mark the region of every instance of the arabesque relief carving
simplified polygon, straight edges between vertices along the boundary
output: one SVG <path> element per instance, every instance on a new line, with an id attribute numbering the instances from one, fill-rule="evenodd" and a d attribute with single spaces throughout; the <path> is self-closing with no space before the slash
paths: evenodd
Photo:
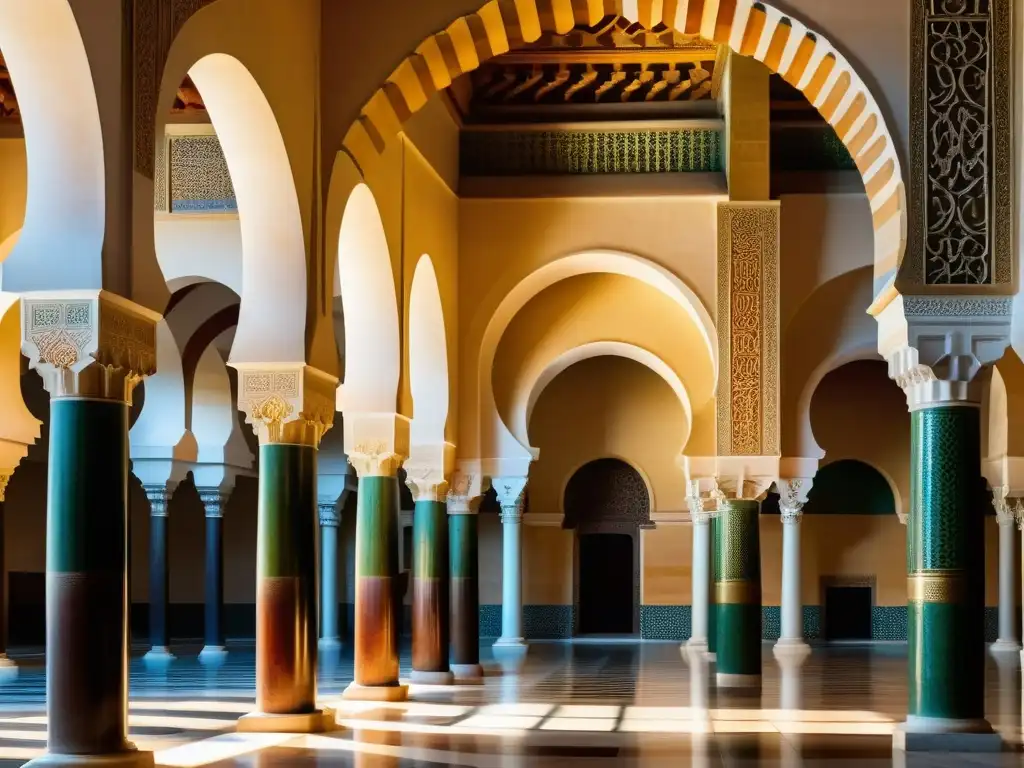
<path id="1" fill-rule="evenodd" d="M 313 445 L 318 445 L 324 434 L 333 426 L 337 379 L 316 369 L 301 364 L 292 369 L 278 370 L 263 370 L 241 367 L 239 379 L 239 407 L 247 414 L 247 423 L 252 425 L 262 444 L 283 442 Z"/>

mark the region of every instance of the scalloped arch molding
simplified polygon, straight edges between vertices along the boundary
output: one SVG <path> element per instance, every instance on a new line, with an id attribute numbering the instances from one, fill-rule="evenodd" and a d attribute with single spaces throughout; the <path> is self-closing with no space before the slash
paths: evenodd
<path id="1" fill-rule="evenodd" d="M 892 280 L 905 248 L 906 218 L 906 194 L 896 147 L 877 101 L 849 61 L 823 36 L 766 3 L 749 0 L 677 0 L 673 4 L 659 0 L 491 0 L 476 12 L 454 20 L 446 29 L 426 38 L 395 70 L 364 107 L 346 135 L 343 146 L 366 174 L 404 123 L 437 92 L 449 86 L 454 79 L 479 67 L 484 61 L 537 40 L 543 32 L 566 33 L 577 25 L 593 25 L 606 15 L 618 14 L 649 29 L 662 23 L 685 34 L 696 34 L 760 61 L 800 91 L 836 131 L 854 159 L 864 182 L 873 215 L 875 292 Z"/>

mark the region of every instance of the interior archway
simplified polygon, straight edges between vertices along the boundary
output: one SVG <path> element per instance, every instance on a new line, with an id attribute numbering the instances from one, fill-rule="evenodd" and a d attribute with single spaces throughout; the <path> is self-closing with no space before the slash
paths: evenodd
<path id="1" fill-rule="evenodd" d="M 21 291 L 68 288 L 99 288 L 103 286 L 102 253 L 105 229 L 106 197 L 103 137 L 92 71 L 74 13 L 66 0 L 0 0 L 0 48 L 17 89 L 18 103 L 24 128 L 28 173 L 24 229 L 3 269 L 6 289 Z"/>
<path id="2" fill-rule="evenodd" d="M 439 445 L 444 442 L 449 406 L 449 385 L 446 335 L 443 309 L 436 276 L 431 259 L 424 254 L 416 265 L 411 290 L 409 308 L 409 354 L 410 384 L 413 400 L 413 419 L 410 429 L 412 445 Z"/>
<path id="3" fill-rule="evenodd" d="M 345 367 L 343 383 L 339 388 L 338 409 L 347 412 L 395 413 L 401 358 L 398 310 L 390 253 L 382 220 L 372 192 L 366 184 L 358 184 L 350 194 L 341 222 L 338 251 L 338 275 L 344 313 L 344 335 Z"/>
<path id="4" fill-rule="evenodd" d="M 475 12 L 454 20 L 446 29 L 427 38 L 392 73 L 385 84 L 370 99 L 346 135 L 344 145 L 365 172 L 377 159 L 405 121 L 425 104 L 434 93 L 451 85 L 454 79 L 479 67 L 482 62 L 537 40 L 543 32 L 566 33 L 577 25 L 592 26 L 608 15 L 620 15 L 649 29 L 668 27 L 685 34 L 696 34 L 758 60 L 802 92 L 834 129 L 854 159 L 865 184 L 871 206 L 875 235 L 874 273 L 876 293 L 893 280 L 905 247 L 907 222 L 905 189 L 896 146 L 881 110 L 870 89 L 852 65 L 826 37 L 765 2 L 698 0 L 675 4 L 646 0 L 609 0 L 581 3 L 549 3 L 544 0 L 491 0 Z"/>

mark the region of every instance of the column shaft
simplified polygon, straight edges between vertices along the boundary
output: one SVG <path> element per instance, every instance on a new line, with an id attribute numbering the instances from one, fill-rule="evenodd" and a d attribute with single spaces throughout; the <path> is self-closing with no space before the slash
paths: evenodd
<path id="1" fill-rule="evenodd" d="M 980 485 L 980 411 L 977 407 L 945 406 L 912 411 L 912 495 L 908 531 L 908 592 L 909 690 L 908 725 L 925 717 L 953 721 L 982 721 L 984 714 L 984 559 L 983 520 L 978 504 Z"/>
<path id="2" fill-rule="evenodd" d="M 169 598 L 167 523 L 168 519 L 165 512 L 161 514 L 150 514 L 150 559 L 149 610 L 150 644 L 155 653 L 165 652 L 169 645 L 169 638 L 167 617 Z"/>
<path id="3" fill-rule="evenodd" d="M 339 606 L 338 591 L 338 525 L 322 524 L 320 530 L 321 556 L 321 594 L 320 631 L 320 644 L 323 647 L 340 645 L 338 611 Z"/>
<path id="4" fill-rule="evenodd" d="M 503 513 L 502 518 L 503 526 L 502 631 L 498 644 L 522 645 L 523 641 L 522 622 L 521 559 L 521 514 L 507 515 Z"/>
<path id="5" fill-rule="evenodd" d="M 474 667 L 479 664 L 479 610 L 478 519 L 476 514 L 449 515 L 451 598 L 451 662 L 454 667 Z"/>
<path id="6" fill-rule="evenodd" d="M 999 552 L 998 575 L 999 598 L 998 611 L 998 636 L 995 648 L 1005 650 L 1020 650 L 1020 645 L 1017 640 L 1015 623 L 1015 581 L 1016 577 L 1015 560 L 1015 521 L 1012 515 L 1007 515 L 1005 519 L 998 519 L 999 529 Z"/>
<path id="7" fill-rule="evenodd" d="M 413 531 L 413 613 L 412 661 L 414 680 L 418 672 L 449 674 L 449 536 L 446 503 L 430 500 L 418 500 L 415 507 Z"/>
<path id="8" fill-rule="evenodd" d="M 50 411 L 49 480 L 47 514 L 47 584 L 46 593 L 48 752 L 78 756 L 129 752 L 135 749 L 127 740 L 128 644 L 128 586 L 127 563 L 128 541 L 128 405 L 124 402 L 80 398 L 53 398 Z"/>
<path id="9" fill-rule="evenodd" d="M 710 545 L 711 522 L 709 518 L 694 520 L 693 531 L 692 604 L 690 645 L 706 647 L 708 643 L 709 601 L 711 576 Z"/>
<path id="10" fill-rule="evenodd" d="M 317 653 L 316 630 L 315 526 L 316 504 L 316 448 L 308 445 L 270 443 L 260 446 L 260 475 L 257 553 L 257 650 L 256 669 L 257 709 L 260 713 L 276 715 L 314 713 L 316 693 L 315 674 Z"/>
<path id="11" fill-rule="evenodd" d="M 718 684 L 725 687 L 759 685 L 761 672 L 761 599 L 759 537 L 759 502 L 743 500 L 730 501 L 722 512 L 715 544 L 718 556 L 716 564 L 717 642 L 717 662 Z"/>
<path id="12" fill-rule="evenodd" d="M 224 648 L 225 640 L 223 621 L 223 550 L 222 517 L 218 515 L 207 515 L 205 525 L 206 529 L 205 550 L 205 603 L 204 607 L 205 633 L 205 647 L 212 649 Z"/>
<path id="13" fill-rule="evenodd" d="M 710 531 L 710 576 L 708 586 L 708 653 L 716 656 L 718 643 L 717 633 L 718 623 L 718 603 L 716 591 L 716 583 L 719 566 L 718 542 L 721 534 L 721 518 L 719 514 L 712 517 Z"/>
<path id="14" fill-rule="evenodd" d="M 795 515 L 790 518 L 783 515 L 783 548 L 781 614 L 781 643 L 803 643 L 801 583 L 801 550 L 800 537 L 801 515 Z"/>
<path id="15" fill-rule="evenodd" d="M 5 502 L 0 501 L 0 668 L 6 665 L 7 637 L 7 617 L 8 609 L 6 601 L 6 571 L 4 550 L 5 542 Z"/>
<path id="16" fill-rule="evenodd" d="M 397 536 L 398 489 L 396 476 L 366 476 L 359 479 L 356 530 L 355 659 L 355 682 L 360 686 L 397 687 L 399 682 L 397 611 L 401 609 L 396 594 L 398 565 Z"/>

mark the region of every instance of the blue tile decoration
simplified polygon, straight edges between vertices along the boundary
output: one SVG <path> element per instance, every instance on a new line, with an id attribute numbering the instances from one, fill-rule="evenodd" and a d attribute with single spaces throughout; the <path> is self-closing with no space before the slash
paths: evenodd
<path id="1" fill-rule="evenodd" d="M 992 607 L 986 606 L 984 618 L 985 642 L 995 642 L 998 638 L 998 607 Z"/>
<path id="2" fill-rule="evenodd" d="M 907 641 L 907 611 L 906 606 L 873 606 L 872 611 L 872 640 Z"/>
<path id="3" fill-rule="evenodd" d="M 501 634 L 501 605 L 479 605 L 479 636 L 482 638 L 498 638 Z"/>
<path id="4" fill-rule="evenodd" d="M 781 634 L 781 608 L 778 606 L 762 606 L 762 640 L 767 641 L 773 641 L 778 640 Z"/>
<path id="5" fill-rule="evenodd" d="M 526 639 L 564 639 L 573 637 L 573 606 L 565 605 L 525 605 L 523 609 L 523 631 Z"/>
<path id="6" fill-rule="evenodd" d="M 817 605 L 804 605 L 802 621 L 803 625 L 804 638 L 808 640 L 815 640 L 822 638 L 821 615 L 821 608 Z"/>
<path id="7" fill-rule="evenodd" d="M 640 622 L 642 639 L 684 641 L 690 638 L 692 632 L 691 625 L 691 607 L 687 605 L 675 606 L 641 605 Z"/>

